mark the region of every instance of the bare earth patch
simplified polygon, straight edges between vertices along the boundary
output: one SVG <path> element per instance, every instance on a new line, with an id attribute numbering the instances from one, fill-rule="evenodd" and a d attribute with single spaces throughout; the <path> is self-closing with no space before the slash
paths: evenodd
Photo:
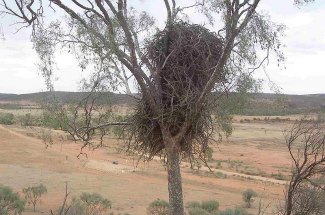
<path id="1" fill-rule="evenodd" d="M 57 138 L 54 145 L 46 149 L 41 140 L 37 136 L 37 129 L 0 126 L 0 183 L 11 186 L 18 192 L 24 187 L 44 183 L 48 188 L 48 192 L 35 214 L 30 207 L 24 214 L 28 215 L 48 213 L 50 209 L 56 209 L 63 200 L 65 182 L 68 182 L 71 196 L 76 196 L 83 192 L 98 192 L 113 202 L 112 212 L 127 212 L 133 215 L 142 215 L 146 213 L 146 208 L 150 202 L 158 198 L 168 200 L 166 171 L 160 161 L 155 160 L 149 163 L 141 163 L 136 167 L 137 160 L 117 152 L 116 148 L 119 143 L 113 139 L 106 139 L 107 147 L 95 150 L 86 150 L 88 158 L 84 157 L 77 159 L 81 146 L 68 140 L 61 142 Z M 283 198 L 282 193 L 284 182 L 269 177 L 253 176 L 241 173 L 223 164 L 222 168 L 212 169 L 227 175 L 226 179 L 200 174 L 196 174 L 184 162 L 182 169 L 184 196 L 185 202 L 197 200 L 219 200 L 221 209 L 243 204 L 241 195 L 242 191 L 248 188 L 252 188 L 262 195 L 266 205 L 271 201 L 270 214 L 279 200 Z M 261 169 L 269 173 L 279 170 L 277 166 L 291 166 L 286 154 L 285 147 L 281 145 L 281 138 L 278 126 L 268 125 L 268 134 L 255 137 L 249 133 L 259 134 L 260 125 L 243 124 L 239 125 L 235 124 L 234 135 L 228 140 L 214 147 L 214 160 L 239 160 L 246 165 Z M 207 172 L 204 166 L 199 172 Z M 254 208 L 250 211 L 256 211 L 257 202 Z M 215 165 L 215 161 L 211 163 Z"/>

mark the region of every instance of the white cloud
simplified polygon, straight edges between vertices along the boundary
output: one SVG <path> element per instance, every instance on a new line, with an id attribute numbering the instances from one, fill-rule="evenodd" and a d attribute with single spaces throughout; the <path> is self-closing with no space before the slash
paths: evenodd
<path id="1" fill-rule="evenodd" d="M 288 28 L 284 42 L 287 46 L 285 52 L 287 58 L 286 67 L 288 69 L 281 71 L 271 63 L 268 68 L 269 74 L 272 80 L 282 87 L 284 93 L 325 93 L 325 84 L 323 83 L 325 79 L 325 26 L 323 22 L 325 19 L 325 2 L 321 0 L 300 9 L 293 5 L 293 0 L 263 0 L 260 6 L 260 10 L 268 11 L 274 21 L 286 24 Z M 3 25 L 6 41 L 0 41 L 0 93 L 24 93 L 45 90 L 44 79 L 38 74 L 36 64 L 38 60 L 35 52 L 32 48 L 29 38 L 30 30 L 24 29 L 16 34 L 12 34 L 16 28 L 7 28 L 9 23 L 15 22 L 8 17 L 0 21 Z M 81 73 L 76 62 L 72 56 L 62 53 L 57 53 L 56 58 L 58 65 L 58 69 L 55 74 L 59 79 L 55 84 L 57 90 L 78 90 L 78 83 L 82 78 L 88 76 L 86 72 Z M 144 8 L 151 11 L 156 18 L 160 26 L 163 26 L 165 14 L 166 14 L 162 1 L 142 0 L 132 1 L 133 6 Z M 193 11 L 190 18 L 200 22 L 204 21 Z M 182 4 L 188 4 L 188 1 L 182 0 Z M 259 73 L 258 77 L 264 76 Z"/>

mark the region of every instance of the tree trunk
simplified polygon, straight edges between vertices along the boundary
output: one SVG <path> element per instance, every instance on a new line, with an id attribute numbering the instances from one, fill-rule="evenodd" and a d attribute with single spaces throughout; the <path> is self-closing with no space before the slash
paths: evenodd
<path id="1" fill-rule="evenodd" d="M 167 159 L 168 184 L 169 198 L 170 208 L 169 215 L 184 215 L 183 197 L 182 186 L 182 182 L 180 168 L 180 158 L 179 151 L 177 145 L 178 144 L 173 143 L 173 142 L 172 138 L 167 138 L 164 140 L 168 139 L 168 142 L 164 145 L 166 145 Z"/>
<path id="2" fill-rule="evenodd" d="M 287 215 L 291 215 L 293 206 L 293 191 L 291 189 L 291 187 L 290 187 L 288 192 L 287 195 L 286 203 L 285 208 L 286 206 L 285 210 L 285 214 Z"/>

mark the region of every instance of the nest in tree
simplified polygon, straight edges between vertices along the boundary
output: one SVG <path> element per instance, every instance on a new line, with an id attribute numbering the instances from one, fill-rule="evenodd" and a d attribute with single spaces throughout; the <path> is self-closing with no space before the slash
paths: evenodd
<path id="1" fill-rule="evenodd" d="M 151 75 L 152 81 L 158 92 L 156 96 L 157 101 L 161 104 L 163 110 L 163 114 L 159 116 L 154 115 L 150 108 L 144 100 L 140 101 L 136 108 L 136 112 L 132 119 L 132 126 L 131 130 L 132 142 L 130 145 L 133 150 L 140 151 L 151 158 L 152 156 L 161 154 L 165 147 L 162 138 L 162 133 L 158 121 L 162 122 L 170 127 L 170 132 L 174 135 L 178 133 L 180 126 L 186 121 L 190 122 L 192 126 L 188 129 L 180 144 L 182 152 L 187 155 L 192 155 L 194 151 L 198 152 L 205 151 L 212 127 L 211 115 L 206 104 L 202 109 L 198 110 L 195 106 L 196 102 L 219 60 L 222 53 L 223 45 L 221 40 L 218 36 L 202 26 L 180 22 L 172 25 L 164 30 L 157 33 L 147 46 L 147 56 L 151 63 L 155 69 L 155 73 Z M 220 73 L 218 77 L 220 81 L 224 79 L 224 74 Z"/>

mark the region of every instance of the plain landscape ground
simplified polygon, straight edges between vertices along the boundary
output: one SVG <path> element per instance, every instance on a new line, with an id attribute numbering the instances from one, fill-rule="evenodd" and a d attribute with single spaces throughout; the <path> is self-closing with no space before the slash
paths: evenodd
<path id="1" fill-rule="evenodd" d="M 25 187 L 42 183 L 48 187 L 48 194 L 42 198 L 41 204 L 34 213 L 31 206 L 22 214 L 48 214 L 51 209 L 57 209 L 62 202 L 65 190 L 65 182 L 68 182 L 70 196 L 77 196 L 83 192 L 97 192 L 112 201 L 112 212 L 127 212 L 134 215 L 146 214 L 146 209 L 151 201 L 158 199 L 168 199 L 166 172 L 161 162 L 157 159 L 147 163 L 141 163 L 136 167 L 137 157 L 131 157 L 117 150 L 123 143 L 114 138 L 104 139 L 105 147 L 94 150 L 84 150 L 89 158 L 82 156 L 79 160 L 77 156 L 80 151 L 80 146 L 67 138 L 67 134 L 53 130 L 54 144 L 47 148 L 39 137 L 41 130 L 36 127 L 24 127 L 16 125 L 8 126 L 0 125 L 0 184 L 9 185 L 19 192 Z M 214 152 L 213 157 L 209 164 L 213 172 L 209 172 L 207 168 L 202 166 L 199 170 L 191 170 L 189 163 L 182 163 L 182 176 L 185 202 L 207 200 L 215 200 L 219 201 L 221 209 L 244 205 L 242 198 L 242 192 L 249 188 L 253 189 L 259 194 L 249 211 L 256 212 L 260 196 L 264 206 L 270 204 L 266 214 L 273 214 L 278 204 L 283 201 L 283 193 L 285 181 L 290 172 L 291 162 L 283 137 L 283 131 L 291 125 L 292 121 L 276 122 L 256 120 L 261 117 L 235 117 L 233 134 L 229 138 L 211 146 Z M 240 120 L 246 118 L 246 123 Z M 292 116 L 293 120 L 298 116 Z M 112 162 L 117 161 L 117 165 Z M 291 118 L 287 116 L 283 118 Z"/>

